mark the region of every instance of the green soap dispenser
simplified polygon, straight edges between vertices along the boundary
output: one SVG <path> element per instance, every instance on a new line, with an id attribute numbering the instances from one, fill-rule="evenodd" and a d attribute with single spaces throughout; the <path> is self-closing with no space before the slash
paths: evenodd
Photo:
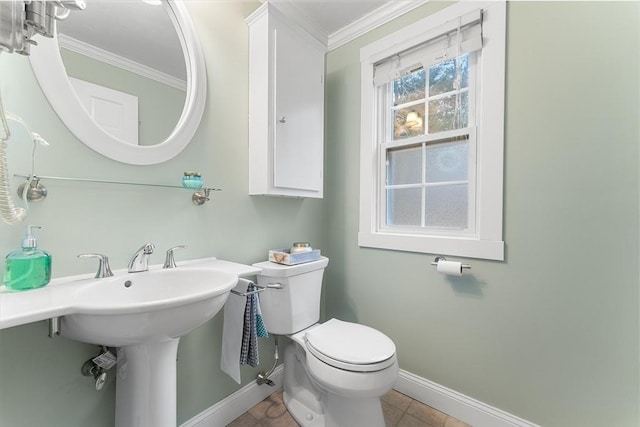
<path id="1" fill-rule="evenodd" d="M 34 229 L 42 227 L 32 225 L 28 225 L 25 237 L 22 243 L 22 250 L 9 253 L 6 257 L 5 262 L 5 269 L 3 282 L 6 287 L 13 290 L 24 290 L 42 287 L 49 283 L 51 276 L 51 255 L 44 251 L 38 249 L 37 244 L 37 240 L 34 234 Z"/>

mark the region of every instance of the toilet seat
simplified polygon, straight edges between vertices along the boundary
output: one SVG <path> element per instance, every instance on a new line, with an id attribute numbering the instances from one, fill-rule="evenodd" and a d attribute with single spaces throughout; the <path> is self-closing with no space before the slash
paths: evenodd
<path id="1" fill-rule="evenodd" d="M 331 319 L 305 333 L 304 338 L 306 348 L 315 357 L 327 364 L 340 369 L 356 372 L 372 372 L 382 370 L 392 365 L 396 359 L 395 355 L 396 351 L 394 342 L 380 331 L 364 325 L 342 321 L 337 319 Z"/>

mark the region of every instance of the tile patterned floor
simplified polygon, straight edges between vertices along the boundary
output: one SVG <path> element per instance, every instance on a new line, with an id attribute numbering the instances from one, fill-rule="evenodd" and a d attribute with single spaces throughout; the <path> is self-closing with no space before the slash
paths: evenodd
<path id="1" fill-rule="evenodd" d="M 387 427 L 470 427 L 469 425 L 410 398 L 394 390 L 393 390 L 382 397 L 382 405 Z M 287 411 L 282 400 L 282 391 L 274 393 L 228 425 L 227 427 L 295 427 L 299 426 Z M 345 427 L 368 427 L 354 425 Z"/>

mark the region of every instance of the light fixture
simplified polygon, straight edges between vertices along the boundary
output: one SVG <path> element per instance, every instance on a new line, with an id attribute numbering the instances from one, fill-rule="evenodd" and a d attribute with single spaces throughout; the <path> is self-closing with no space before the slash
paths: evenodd
<path id="1" fill-rule="evenodd" d="M 424 123 L 423 119 L 418 112 L 412 111 L 407 114 L 405 121 L 405 127 L 409 130 L 413 132 L 421 132 L 423 127 L 423 123 Z"/>
<path id="2" fill-rule="evenodd" d="M 27 1 L 0 1 L 0 20 L 2 24 L 0 31 L 0 50 L 12 53 L 14 52 L 29 56 L 31 46 L 38 43 L 32 38 L 38 34 L 48 38 L 53 37 L 55 20 L 65 20 L 69 15 L 71 10 L 83 10 L 86 6 L 85 0 L 31 0 Z"/>
<path id="3" fill-rule="evenodd" d="M 409 127 L 412 127 L 421 126 L 423 122 L 418 112 L 412 111 L 407 114 L 405 121 L 405 125 Z"/>
<path id="4" fill-rule="evenodd" d="M 415 126 L 418 122 L 419 116 L 417 112 L 413 111 L 412 111 L 407 114 L 405 121 L 406 126 Z"/>

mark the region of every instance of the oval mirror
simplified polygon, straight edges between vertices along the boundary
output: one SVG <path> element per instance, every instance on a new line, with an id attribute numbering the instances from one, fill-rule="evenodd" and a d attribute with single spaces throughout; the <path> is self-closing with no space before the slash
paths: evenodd
<path id="1" fill-rule="evenodd" d="M 38 46 L 31 49 L 30 62 L 43 92 L 62 121 L 78 139 L 98 153 L 117 161 L 139 165 L 157 164 L 171 159 L 183 150 L 193 137 L 202 117 L 206 95 L 206 74 L 203 53 L 190 17 L 182 1 L 174 0 L 153 1 L 149 0 L 132 0 L 120 2 L 105 0 L 87 0 L 87 8 L 83 11 L 75 11 L 64 21 L 57 21 L 56 35 L 51 39 L 37 37 Z"/>

